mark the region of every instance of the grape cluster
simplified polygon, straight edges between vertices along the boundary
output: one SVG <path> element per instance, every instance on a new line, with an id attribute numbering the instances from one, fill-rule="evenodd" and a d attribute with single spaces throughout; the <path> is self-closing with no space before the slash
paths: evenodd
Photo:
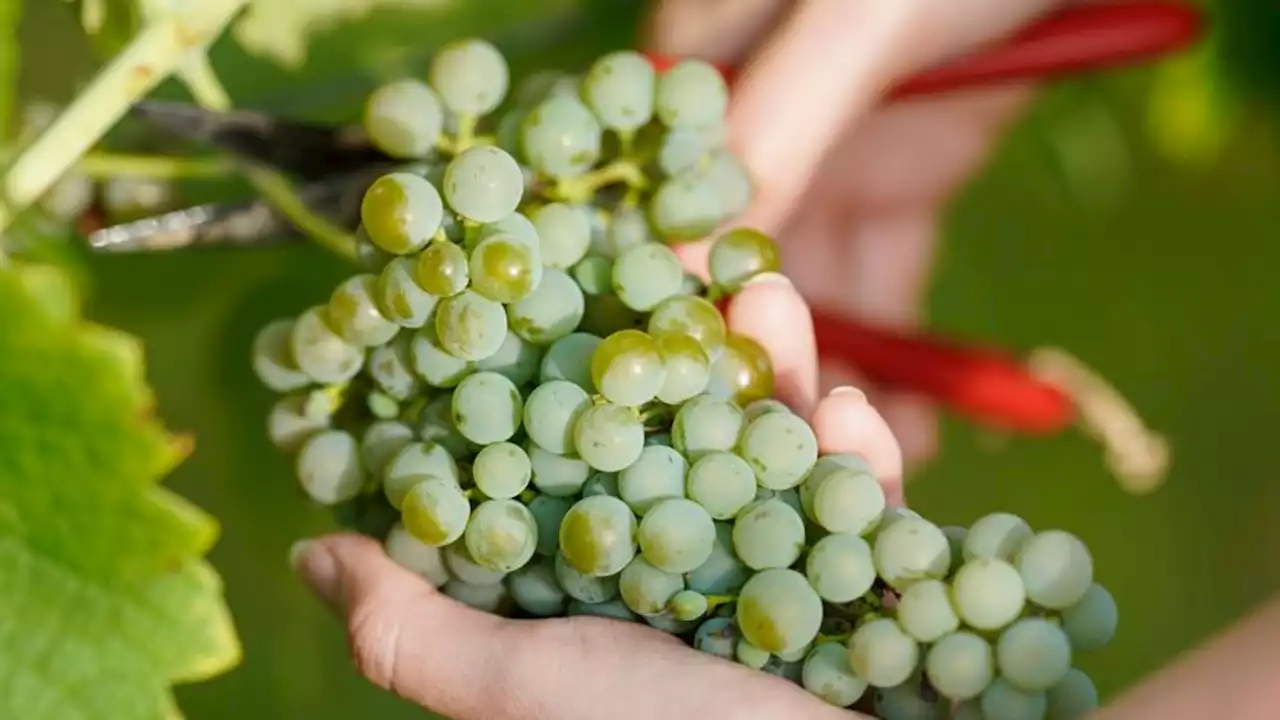
<path id="1" fill-rule="evenodd" d="M 630 51 L 606 55 L 583 76 L 533 75 L 487 131 L 508 90 L 509 70 L 501 54 L 484 41 L 468 40 L 445 47 L 431 64 L 428 83 L 411 78 L 382 86 L 368 100 L 364 124 L 373 143 L 405 165 L 373 183 L 362 202 L 360 273 L 339 284 L 327 302 L 263 327 L 254 345 L 253 366 L 266 386 L 284 395 L 268 416 L 269 437 L 296 460 L 297 479 L 310 499 L 338 509 L 345 521 L 384 538 L 389 555 L 459 601 L 490 612 L 533 617 L 592 615 L 644 623 L 687 639 L 696 649 L 793 680 L 835 706 L 870 702 L 883 718 L 1079 718 L 1098 704 L 1093 684 L 1072 663 L 1075 652 L 1101 647 L 1116 630 L 1116 604 L 1093 579 L 1091 554 L 1075 536 L 1056 530 L 1036 533 L 1012 514 L 990 514 L 968 528 L 941 528 L 905 508 L 891 507 L 865 460 L 854 454 L 821 454 L 811 426 L 774 398 L 770 359 L 756 342 L 728 330 L 716 303 L 780 264 L 772 239 L 750 229 L 731 230 L 714 239 L 706 283 L 686 273 L 670 244 L 705 235 L 743 209 L 751 193 L 745 172 L 722 145 L 727 88 L 710 65 L 689 60 L 658 76 L 646 59 Z"/>

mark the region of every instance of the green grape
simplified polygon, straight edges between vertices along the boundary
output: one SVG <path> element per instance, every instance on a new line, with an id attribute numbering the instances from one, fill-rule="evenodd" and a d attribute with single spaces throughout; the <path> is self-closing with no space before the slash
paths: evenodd
<path id="1" fill-rule="evenodd" d="M 799 558 L 805 547 L 805 529 L 803 520 L 799 513 L 783 500 L 774 498 L 754 503 L 741 513 L 734 522 L 732 538 L 734 550 L 744 564 L 755 570 L 790 567 Z"/>
<path id="2" fill-rule="evenodd" d="M 582 291 L 577 284 L 569 275 L 558 269 L 546 267 L 542 282 L 527 296 L 507 309 L 511 328 L 525 340 L 536 345 L 548 345 L 574 332 L 582 320 L 585 310 L 585 303 Z"/>
<path id="3" fill-rule="evenodd" d="M 392 458 L 413 441 L 415 437 L 413 429 L 401 422 L 390 420 L 380 420 L 372 423 L 366 428 L 360 439 L 359 448 L 362 465 L 368 475 L 380 481 Z"/>
<path id="4" fill-rule="evenodd" d="M 574 443 L 577 455 L 594 469 L 606 472 L 617 472 L 634 463 L 640 456 L 644 448 L 644 425 L 633 410 L 614 403 L 604 402 L 588 408 L 579 416 L 574 427 Z"/>
<path id="5" fill-rule="evenodd" d="M 669 298 L 655 308 L 649 318 L 647 328 L 650 335 L 684 334 L 695 338 L 702 346 L 710 359 L 717 359 L 724 349 L 727 336 L 727 331 L 724 319 L 715 305 L 701 297 L 681 295 Z"/>
<path id="6" fill-rule="evenodd" d="M 525 156 L 522 144 L 522 131 L 529 109 L 523 106 L 516 106 L 507 111 L 500 116 L 494 129 L 494 134 L 496 145 L 514 156 L 518 158 Z"/>
<path id="7" fill-rule="evenodd" d="M 1099 649 L 1109 644 L 1114 637 L 1118 626 L 1118 608 L 1112 595 L 1101 585 L 1093 583 L 1079 601 L 1061 612 L 1062 628 L 1066 633 L 1075 651 L 1086 652 Z"/>
<path id="8" fill-rule="evenodd" d="M 711 555 L 702 565 L 686 575 L 686 579 L 689 589 L 708 595 L 719 595 L 736 593 L 753 573 L 733 553 L 732 527 L 724 523 L 715 523 L 716 536 Z"/>
<path id="9" fill-rule="evenodd" d="M 874 695 L 874 708 L 876 715 L 884 720 L 948 720 L 949 716 L 946 705 L 935 694 L 926 692 L 919 679 L 913 676 L 905 682 L 896 686 L 877 690 Z"/>
<path id="10" fill-rule="evenodd" d="M 773 398 L 764 398 L 753 401 L 743 408 L 744 422 L 749 423 L 764 414 L 779 412 L 780 413 L 792 413 L 791 409 L 785 404 Z"/>
<path id="11" fill-rule="evenodd" d="M 403 525 L 414 537 L 424 543 L 438 547 L 449 544 L 460 538 L 467 526 L 471 510 L 470 503 L 456 483 L 449 480 L 433 476 L 423 476 L 421 480 L 410 487 L 404 497 L 401 509 Z"/>
<path id="12" fill-rule="evenodd" d="M 452 403 L 452 414 L 455 427 L 468 440 L 483 445 L 509 440 L 519 430 L 523 411 L 523 400 L 517 387 L 506 377 L 497 373 L 484 371 L 470 375 L 461 382 L 453 394 Z"/>
<path id="13" fill-rule="evenodd" d="M 771 659 L 770 653 L 764 650 L 744 639 L 740 639 L 735 648 L 734 657 L 737 662 L 749 668 L 756 670 L 763 670 Z"/>
<path id="14" fill-rule="evenodd" d="M 394 172 L 380 177 L 373 182 L 363 197 L 360 210 L 362 226 L 371 242 L 382 250 L 395 255 L 409 254 L 424 246 L 442 225 L 444 209 L 438 189 L 423 177 L 407 172 Z"/>
<path id="15" fill-rule="evenodd" d="M 370 353 L 367 363 L 367 373 L 379 390 L 394 400 L 404 402 L 416 395 L 420 389 L 420 379 L 414 374 L 413 365 L 410 356 L 411 335 L 401 335 L 390 343 L 374 350 Z"/>
<path id="16" fill-rule="evenodd" d="M 875 477 L 861 468 L 840 467 L 827 474 L 818 482 L 813 484 L 811 495 L 812 514 L 817 523 L 830 532 L 840 532 L 861 535 L 870 531 L 880 519 L 886 506 L 886 500 L 883 490 Z"/>
<path id="17" fill-rule="evenodd" d="M 978 630 L 987 631 L 997 630 L 1012 622 L 1021 614 L 1026 602 L 1025 588 L 1017 569 L 1005 561 L 992 558 L 979 558 L 966 563 L 956 572 L 952 582 L 953 598 L 958 614 L 965 624 Z"/>
<path id="18" fill-rule="evenodd" d="M 519 107 L 525 107 L 535 104 L 543 99 L 557 88 L 561 87 L 567 75 L 559 70 L 539 70 L 526 75 L 517 85 L 513 97 L 514 104 Z"/>
<path id="19" fill-rule="evenodd" d="M 570 602 L 566 614 L 570 616 L 592 616 L 628 622 L 634 622 L 637 618 L 626 606 L 622 600 L 619 598 L 608 602 L 595 604 L 585 603 L 575 600 Z"/>
<path id="20" fill-rule="evenodd" d="M 554 558 L 554 571 L 559 584 L 569 596 L 583 603 L 596 604 L 609 602 L 619 595 L 619 580 L 617 575 L 598 577 L 582 573 L 569 564 L 562 554 L 557 553 Z"/>
<path id="21" fill-rule="evenodd" d="M 294 319 L 275 319 L 265 325 L 258 333 L 253 341 L 251 355 L 252 367 L 260 382 L 268 389 L 278 393 L 286 393 L 301 389 L 311 383 L 310 377 L 298 368 L 291 355 L 290 339 L 294 326 Z"/>
<path id="22" fill-rule="evenodd" d="M 581 493 L 583 497 L 587 497 L 595 495 L 607 495 L 620 498 L 620 493 L 618 487 L 617 473 L 610 473 L 594 472 L 583 485 Z"/>
<path id="23" fill-rule="evenodd" d="M 771 413 L 757 418 L 744 428 L 739 445 L 739 453 L 752 468 L 761 487 L 778 491 L 797 487 L 813 467 L 818 455 L 817 439 L 811 427 L 801 418 L 791 414 Z"/>
<path id="24" fill-rule="evenodd" d="M 447 352 L 457 357 L 474 362 L 488 358 L 496 354 L 504 341 L 508 328 L 507 314 L 502 304 L 468 290 L 458 295 L 443 300 L 438 307 L 435 320 L 436 331 L 442 348 Z"/>
<path id="25" fill-rule="evenodd" d="M 507 235 L 495 235 L 480 242 L 473 251 L 470 258 L 471 289 L 483 296 L 501 303 L 514 303 L 528 296 L 534 288 L 535 268 L 539 267 L 537 258 L 532 250 L 513 236 Z"/>
<path id="26" fill-rule="evenodd" d="M 341 430 L 324 430 L 313 435 L 302 444 L 296 459 L 297 474 L 303 489 L 311 499 L 324 505 L 335 505 L 356 497 L 365 486 L 365 475 L 359 457 L 359 445 L 351 434 Z"/>
<path id="27" fill-rule="evenodd" d="M 590 220 L 584 209 L 561 203 L 552 203 L 539 208 L 532 216 L 533 224 L 541 241 L 542 259 L 544 265 L 564 270 L 571 268 L 585 257 L 590 246 L 591 234 Z"/>
<path id="28" fill-rule="evenodd" d="M 1096 687 L 1088 675 L 1075 668 L 1071 668 L 1061 681 L 1046 693 L 1047 707 L 1047 720 L 1083 720 L 1099 707 L 1099 697 Z"/>
<path id="29" fill-rule="evenodd" d="M 331 415 L 327 413 L 307 413 L 307 394 L 297 394 L 283 397 L 276 402 L 268 414 L 267 425 L 267 434 L 272 444 L 284 453 L 293 454 L 309 439 L 317 433 L 330 428 Z"/>
<path id="30" fill-rule="evenodd" d="M 715 67 L 702 60 L 691 59 L 683 61 L 669 69 L 658 78 L 655 93 L 655 109 L 657 116 L 663 124 L 671 128 L 700 128 L 722 122 L 728 105 L 728 90 L 723 78 Z"/>
<path id="31" fill-rule="evenodd" d="M 845 534 L 832 534 L 819 539 L 809 551 L 805 563 L 805 574 L 819 596 L 825 601 L 838 604 L 853 602 L 871 590 L 876 578 L 876 573 L 870 545 L 860 536 Z"/>
<path id="32" fill-rule="evenodd" d="M 726 218 L 717 189 L 701 173 L 688 172 L 668 178 L 660 184 L 649 201 L 648 214 L 654 229 L 669 242 L 685 242 L 701 239 L 714 230 Z"/>
<path id="33" fill-rule="evenodd" d="M 642 556 L 652 565 L 667 572 L 681 574 L 695 570 L 711 556 L 715 540 L 715 528 L 713 520 L 701 506 L 694 502 L 681 498 L 668 498 L 654 505 L 639 523 L 637 537 Z"/>
<path id="34" fill-rule="evenodd" d="M 487 497 L 493 499 L 508 499 L 516 497 L 529 486 L 532 476 L 532 464 L 526 452 L 517 445 L 509 442 L 501 442 L 484 447 L 477 455 L 472 466 L 472 474 L 477 488 Z"/>
<path id="35" fill-rule="evenodd" d="M 340 284 L 331 295 L 328 306 L 333 329 L 348 342 L 361 347 L 375 347 L 389 342 L 399 330 L 399 326 L 387 319 L 378 307 L 376 300 L 376 276 L 365 274 L 352 277 Z"/>
<path id="36" fill-rule="evenodd" d="M 483 612 L 500 615 L 507 609 L 510 603 L 510 595 L 505 585 L 500 583 L 485 585 L 473 585 L 454 579 L 447 583 L 442 589 L 443 593 L 458 602 Z"/>
<path id="37" fill-rule="evenodd" d="M 453 424 L 452 415 L 452 392 L 445 392 L 434 396 L 424 406 L 417 408 L 413 415 L 413 423 L 421 439 L 425 442 L 439 445 L 452 455 L 465 458 L 477 450 L 472 443 L 461 435 Z"/>
<path id="38" fill-rule="evenodd" d="M 518 386 L 522 386 L 538 376 L 542 361 L 542 353 L 541 349 L 525 341 L 508 328 L 502 344 L 495 354 L 476 362 L 475 366 L 478 370 L 495 372 L 505 377 Z"/>
<path id="39" fill-rule="evenodd" d="M 944 526 L 941 528 L 948 541 L 951 552 L 951 562 L 950 567 L 957 570 L 964 562 L 963 551 L 965 542 L 967 541 L 968 531 L 966 528 L 958 526 Z"/>
<path id="40" fill-rule="evenodd" d="M 569 95 L 553 95 L 540 102 L 526 117 L 521 138 L 522 146 L 529 164 L 540 173 L 554 179 L 578 176 L 588 171 L 599 160 L 602 149 L 603 131 L 599 122 L 586 105 L 577 98 Z"/>
<path id="41" fill-rule="evenodd" d="M 1068 636 L 1056 623 L 1040 617 L 1028 617 L 1017 621 L 1002 632 L 996 644 L 996 660 L 1002 677 L 1022 690 L 1033 692 L 1046 691 L 1063 679 L 1071 667 L 1072 649 Z"/>
<path id="42" fill-rule="evenodd" d="M 492 585 L 501 583 L 506 576 L 505 572 L 488 569 L 481 566 L 471 557 L 464 541 L 459 540 L 443 548 L 442 553 L 446 566 L 453 578 L 470 585 L 479 586 Z"/>
<path id="43" fill-rule="evenodd" d="M 679 294 L 682 286 L 684 272 L 679 258 L 674 251 L 664 245 L 653 243 L 646 243 L 628 250 L 618 258 L 613 267 L 612 287 L 619 298 L 628 307 L 636 311 L 645 312 L 652 310 L 664 300 Z"/>
<path id="44" fill-rule="evenodd" d="M 639 207 L 623 206 L 615 211 L 604 237 L 601 250 L 603 255 L 611 259 L 617 259 L 635 248 L 658 241 L 649 224 L 649 219 Z"/>
<path id="45" fill-rule="evenodd" d="M 683 497 L 687 464 L 683 456 L 672 448 L 658 446 L 645 446 L 636 460 L 617 474 L 617 485 L 618 495 L 638 516 L 642 516 L 658 503 L 665 499 Z"/>
<path id="46" fill-rule="evenodd" d="M 700 395 L 685 403 L 677 412 L 671 428 L 671 434 L 674 447 L 694 462 L 709 452 L 733 452 L 743 425 L 741 410 L 730 401 L 707 395 Z"/>
<path id="47" fill-rule="evenodd" d="M 289 340 L 290 351 L 299 369 L 315 382 L 323 384 L 339 384 L 354 378 L 363 367 L 364 355 L 360 348 L 344 340 L 333 328 L 327 306 L 315 306 L 303 312 L 295 321 Z"/>
<path id="48" fill-rule="evenodd" d="M 672 597 L 669 603 L 669 610 L 675 620 L 679 622 L 693 622 L 703 617 L 708 611 L 709 603 L 706 596 L 691 590 L 683 590 Z"/>
<path id="49" fill-rule="evenodd" d="M 433 89 L 425 83 L 415 79 L 402 79 L 380 86 L 369 97 L 364 108 L 364 128 L 372 144 L 388 156 L 403 159 L 423 158 L 431 154 L 444 127 L 444 112 L 439 98 Z"/>
<path id="50" fill-rule="evenodd" d="M 501 235 L 513 237 L 534 252 L 536 257 L 541 258 L 542 241 L 539 232 L 531 220 L 520 212 L 513 212 L 501 219 L 481 226 L 474 238 L 466 248 L 472 251 L 477 244 L 492 237 Z"/>
<path id="51" fill-rule="evenodd" d="M 578 494 L 589 476 L 592 468 L 580 458 L 556 454 L 542 448 L 535 443 L 531 442 L 525 446 L 531 461 L 533 472 L 532 483 L 542 493 L 558 497 L 568 497 Z"/>
<path id="52" fill-rule="evenodd" d="M 1037 692 L 1031 693 L 1020 690 L 1003 678 L 996 678 L 983 692 L 980 697 L 980 706 L 985 720 L 1042 720 L 1047 714 L 1047 699 L 1045 693 Z"/>
<path id="53" fill-rule="evenodd" d="M 680 575 L 667 572 L 654 566 L 641 556 L 635 556 L 621 572 L 619 579 L 619 588 L 621 597 L 629 609 L 641 616 L 651 616 L 660 614 L 665 610 L 672 598 L 684 588 L 684 582 Z"/>
<path id="54" fill-rule="evenodd" d="M 463 249 L 450 241 L 436 240 L 429 243 L 425 249 L 419 254 L 415 274 L 418 285 L 432 295 L 438 298 L 452 297 L 464 291 L 470 283 L 470 267 L 468 257 Z"/>
<path id="55" fill-rule="evenodd" d="M 944 697 L 959 702 L 976 698 L 990 683 L 994 676 L 994 658 L 991 646 L 985 639 L 971 632 L 961 631 L 947 634 L 937 639 L 927 653 L 925 660 L 925 672 L 932 686 Z"/>
<path id="56" fill-rule="evenodd" d="M 429 82 L 438 92 L 445 107 L 456 114 L 479 116 L 490 113 L 498 107 L 506 95 L 509 83 L 509 70 L 505 58 L 495 46 L 481 39 L 467 39 L 450 43 L 439 50 L 431 61 L 428 73 Z"/>
<path id="57" fill-rule="evenodd" d="M 440 548 L 423 543 L 412 536 L 401 523 L 396 523 L 385 539 L 384 548 L 388 556 L 392 561 L 424 578 L 434 587 L 439 588 L 450 580 L 450 574 L 445 564 L 443 554 Z"/>
<path id="58" fill-rule="evenodd" d="M 454 387 L 475 370 L 473 363 L 449 353 L 441 344 L 434 321 L 419 329 L 413 336 L 409 346 L 409 356 L 414 372 L 430 386 L 437 388 L 447 388 Z"/>
<path id="59" fill-rule="evenodd" d="M 753 197 L 753 183 L 747 169 L 735 155 L 726 151 L 720 151 L 712 154 L 706 165 L 701 171 L 703 175 L 718 192 L 719 206 L 726 217 L 735 217 L 746 211 Z"/>
<path id="60" fill-rule="evenodd" d="M 542 556 L 552 556 L 556 554 L 558 549 L 558 533 L 560 525 L 572 502 L 568 499 L 542 494 L 538 494 L 527 504 L 534 517 L 538 530 L 536 553 Z"/>
<path id="61" fill-rule="evenodd" d="M 365 405 L 371 416 L 378 419 L 391 419 L 397 417 L 400 413 L 400 402 L 379 390 L 370 390 L 365 397 Z"/>
<path id="62" fill-rule="evenodd" d="M 1025 543 L 1016 561 L 1029 600 L 1043 607 L 1054 610 L 1063 610 L 1077 603 L 1086 593 L 1093 583 L 1093 561 L 1088 549 L 1080 539 L 1069 533 L 1059 530 L 1049 530 L 1037 534 Z"/>
<path id="63" fill-rule="evenodd" d="M 658 149 L 657 162 L 660 169 L 668 176 L 673 176 L 698 169 L 710 156 L 713 146 L 705 134 L 694 128 L 681 128 L 671 130 L 663 135 Z"/>
<path id="64" fill-rule="evenodd" d="M 618 297 L 611 293 L 586 297 L 584 317 L 580 329 L 602 337 L 606 337 L 618 331 L 644 328 L 644 319 L 643 314 L 626 307 Z"/>
<path id="65" fill-rule="evenodd" d="M 868 534 L 868 538 L 872 540 L 893 525 L 903 519 L 908 518 L 922 519 L 919 514 L 907 508 L 899 506 L 891 506 L 886 508 L 881 517 L 880 521 L 872 531 Z"/>
<path id="66" fill-rule="evenodd" d="M 586 390 L 565 380 L 551 380 L 534 389 L 524 406 L 524 427 L 530 439 L 541 447 L 551 452 L 563 455 L 575 453 L 574 428 L 580 416 L 592 404 Z"/>
<path id="67" fill-rule="evenodd" d="M 580 500 L 572 506 L 561 524 L 559 535 L 561 553 L 572 567 L 581 573 L 597 577 L 609 576 L 619 572 L 631 562 L 636 552 L 636 520 L 627 505 L 617 498 L 600 495 Z"/>
<path id="68" fill-rule="evenodd" d="M 383 472 L 383 491 L 388 500 L 394 508 L 401 509 L 406 492 L 423 476 L 436 477 L 459 485 L 461 476 L 455 459 L 443 446 L 430 442 L 413 442 L 406 445 L 393 455 L 386 465 Z"/>
<path id="69" fill-rule="evenodd" d="M 864 458 L 855 453 L 835 453 L 821 456 L 816 462 L 814 467 L 799 487 L 799 494 L 803 513 L 810 519 L 817 523 L 813 502 L 816 491 L 830 475 L 841 469 L 847 469 L 871 474 L 870 466 Z M 889 508 L 885 508 L 867 530 L 858 534 L 869 534 L 878 527 Z"/>
<path id="70" fill-rule="evenodd" d="M 572 333 L 552 343 L 542 358 L 539 376 L 540 382 L 547 383 L 556 380 L 568 381 L 588 392 L 592 392 L 596 390 L 591 375 L 591 360 L 602 339 L 589 333 Z"/>
<path id="71" fill-rule="evenodd" d="M 701 296 L 707 291 L 707 287 L 698 276 L 686 272 L 683 277 L 681 291 L 681 295 L 697 296 Z"/>
<path id="72" fill-rule="evenodd" d="M 1033 534 L 1032 528 L 1022 519 L 1009 513 L 992 513 L 977 520 L 969 527 L 964 546 L 964 557 L 965 561 L 977 558 L 995 558 L 1012 562 Z"/>
<path id="73" fill-rule="evenodd" d="M 888 618 L 877 618 L 864 623 L 855 630 L 848 643 L 848 656 L 850 665 L 854 673 L 865 680 L 872 686 L 879 688 L 892 688 L 905 682 L 916 669 L 919 663 L 920 649 L 916 641 L 906 634 L 895 620 Z"/>
<path id="74" fill-rule="evenodd" d="M 485 500 L 476 507 L 467 523 L 463 537 L 469 555 L 480 566 L 494 571 L 510 573 L 525 566 L 534 555 L 537 539 L 537 528 L 531 512 L 519 501 L 508 499 Z"/>
<path id="75" fill-rule="evenodd" d="M 913 583 L 925 579 L 940 579 L 947 575 L 950 559 L 950 546 L 945 536 L 937 526 L 921 518 L 906 517 L 878 533 L 873 544 L 873 552 L 879 574 L 893 588 L 900 591 L 905 589 Z"/>
<path id="76" fill-rule="evenodd" d="M 902 628 L 909 635 L 923 643 L 931 643 L 959 629 L 960 621 L 951 603 L 949 587 L 943 581 L 930 579 L 913 583 L 904 591 L 899 599 L 896 616 Z"/>
<path id="77" fill-rule="evenodd" d="M 582 80 L 582 89 L 585 100 L 605 128 L 630 134 L 644 125 L 652 118 L 656 79 L 652 64 L 643 56 L 633 51 L 617 51 L 597 59 Z"/>
<path id="78" fill-rule="evenodd" d="M 732 399 L 743 406 L 758 399 L 769 397 L 773 394 L 775 378 L 771 360 L 766 350 L 754 340 L 748 337 L 731 333 L 727 336 L 723 353 L 713 361 L 708 393 Z"/>
<path id="79" fill-rule="evenodd" d="M 729 520 L 733 518 L 753 501 L 756 491 L 755 477 L 749 465 L 739 457 L 729 452 L 715 451 L 703 455 L 689 468 L 686 485 L 687 496 L 705 508 L 709 515 L 716 520 Z"/>
<path id="80" fill-rule="evenodd" d="M 761 274 L 780 271 L 781 263 L 779 252 L 773 240 L 759 231 L 746 228 L 739 228 L 730 231 L 716 239 L 711 248 L 708 263 L 712 281 L 719 287 L 728 292 L 738 292 L 746 282 Z"/>
<path id="81" fill-rule="evenodd" d="M 592 255 L 584 258 L 572 268 L 571 273 L 573 278 L 586 296 L 595 296 L 612 293 L 612 284 L 613 262 L 610 258 L 596 255 Z"/>
<path id="82" fill-rule="evenodd" d="M 517 606 L 534 617 L 544 618 L 557 616 L 562 614 L 567 604 L 568 598 L 558 583 L 552 560 L 547 557 L 526 565 L 507 576 L 506 585 L 513 601 Z"/>
<path id="83" fill-rule="evenodd" d="M 438 299 L 420 286 L 416 278 L 417 270 L 417 259 L 408 257 L 397 257 L 384 266 L 378 278 L 375 297 L 385 316 L 390 320 L 405 328 L 421 328 L 432 318 Z"/>
<path id="84" fill-rule="evenodd" d="M 473 222 L 492 223 L 505 218 L 516 210 L 524 191 L 524 176 L 515 159 L 503 150 L 489 146 L 475 146 L 462 151 L 447 165 L 443 185 L 444 199 L 457 214 Z"/>
<path id="85" fill-rule="evenodd" d="M 731 618 L 721 617 L 715 617 L 703 621 L 698 627 L 694 635 L 693 643 L 694 649 L 728 660 L 733 660 L 739 638 L 739 634 Z"/>
<path id="86" fill-rule="evenodd" d="M 770 653 L 777 654 L 789 653 L 810 644 L 817 636 L 822 620 L 822 603 L 803 575 L 790 569 L 774 568 L 761 571 L 750 578 L 740 591 L 735 617 L 738 626 L 746 641 Z"/>
<path id="87" fill-rule="evenodd" d="M 851 706 L 862 697 L 868 686 L 867 682 L 854 674 L 849 665 L 848 652 L 843 646 L 837 643 L 822 643 L 812 649 L 804 662 L 801 683 L 806 690 L 834 706 L 843 708 Z"/>
<path id="88" fill-rule="evenodd" d="M 657 344 L 652 337 L 638 330 L 621 330 L 606 337 L 592 356 L 592 376 L 594 385 L 606 399 L 623 406 L 637 407 L 654 399 L 665 383 L 665 367 Z"/>

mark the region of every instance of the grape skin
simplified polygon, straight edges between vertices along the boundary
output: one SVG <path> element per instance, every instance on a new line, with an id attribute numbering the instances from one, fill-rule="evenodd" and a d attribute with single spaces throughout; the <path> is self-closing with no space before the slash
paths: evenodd
<path id="1" fill-rule="evenodd" d="M 403 79 L 382 85 L 370 95 L 365 107 L 364 126 L 371 141 L 380 150 L 393 157 L 406 159 L 423 158 L 430 154 L 443 129 L 444 115 L 439 97 L 429 85 L 414 79 Z"/>
<path id="2" fill-rule="evenodd" d="M 822 602 L 802 575 L 790 569 L 775 568 L 756 573 L 743 587 L 740 593 L 735 618 L 744 638 L 752 644 L 770 653 L 781 654 L 805 647 L 817 636 L 822 618 Z"/>

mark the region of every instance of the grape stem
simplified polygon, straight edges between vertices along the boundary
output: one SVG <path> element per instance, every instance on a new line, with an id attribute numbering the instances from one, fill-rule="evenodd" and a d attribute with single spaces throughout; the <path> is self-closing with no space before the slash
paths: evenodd
<path id="1" fill-rule="evenodd" d="M 215 178 L 225 177 L 233 172 L 234 164 L 221 157 L 206 157 L 196 158 L 96 151 L 87 153 L 74 167 L 75 171 L 92 179 L 105 180 L 120 176 L 149 178 L 164 180 Z"/>
<path id="2" fill-rule="evenodd" d="M 731 603 L 736 602 L 738 596 L 734 595 L 705 595 L 707 603 L 707 608 L 704 614 L 707 615 L 711 614 L 714 610 L 720 606 Z"/>
<path id="3" fill-rule="evenodd" d="M 0 232 L 8 229 L 16 217 L 42 195 L 122 118 L 131 105 L 148 94 L 167 77 L 183 68 L 195 53 L 203 53 L 247 4 L 249 0 L 206 0 L 199 3 L 190 3 L 147 24 L 133 39 L 64 110 L 59 116 L 9 168 L 0 187 Z"/>
<path id="4" fill-rule="evenodd" d="M 355 261 L 357 249 L 354 237 L 344 232 L 339 228 L 310 210 L 302 201 L 287 178 L 268 167 L 254 163 L 244 163 L 242 167 L 245 175 L 266 200 L 300 230 L 323 247 L 348 260 Z"/>
<path id="5" fill-rule="evenodd" d="M 457 122 L 458 128 L 452 142 L 453 150 L 454 154 L 459 154 L 472 147 L 476 140 L 475 132 L 478 121 L 478 117 L 474 114 L 462 113 L 457 116 Z"/>
<path id="6" fill-rule="evenodd" d="M 577 177 L 560 179 L 548 194 L 565 201 L 577 204 L 587 203 L 602 187 L 618 183 L 624 183 L 633 189 L 645 189 L 648 185 L 648 180 L 640 166 L 629 160 L 620 160 Z"/>

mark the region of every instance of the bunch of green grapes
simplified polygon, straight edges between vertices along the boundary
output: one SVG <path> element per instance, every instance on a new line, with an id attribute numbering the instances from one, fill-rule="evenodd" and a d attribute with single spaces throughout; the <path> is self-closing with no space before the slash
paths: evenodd
<path id="1" fill-rule="evenodd" d="M 384 538 L 389 555 L 459 601 L 490 612 L 540 618 L 589 614 L 645 624 L 685 638 L 695 649 L 793 680 L 837 707 L 869 703 L 887 720 L 947 716 L 1004 720 L 1080 718 L 1098 704 L 1094 685 L 1073 664 L 1076 652 L 1102 647 L 1116 631 L 1116 604 L 1094 580 L 1092 558 L 1080 539 L 1061 531 L 1034 532 L 1014 515 L 989 515 L 967 529 L 939 527 L 905 508 L 891 507 L 863 457 L 820 453 L 811 425 L 772 396 L 774 370 L 761 346 L 729 331 L 715 302 L 780 264 L 773 240 L 751 229 L 734 229 L 714 239 L 707 282 L 686 274 L 671 244 L 704 236 L 742 210 L 751 194 L 746 174 L 721 144 L 727 89 L 711 66 L 691 60 L 660 75 L 635 52 L 601 57 L 583 77 L 534 75 L 501 116 L 510 72 L 501 54 L 486 42 L 470 40 L 448 46 L 433 61 L 427 82 L 412 78 L 385 85 L 369 98 L 365 125 L 372 142 L 406 165 L 371 184 L 362 204 L 360 273 L 341 283 L 327 301 L 265 326 L 254 345 L 254 368 L 267 387 L 283 394 L 267 422 L 272 442 L 295 458 L 300 486 L 313 501 L 336 508 L 345 521 Z"/>

